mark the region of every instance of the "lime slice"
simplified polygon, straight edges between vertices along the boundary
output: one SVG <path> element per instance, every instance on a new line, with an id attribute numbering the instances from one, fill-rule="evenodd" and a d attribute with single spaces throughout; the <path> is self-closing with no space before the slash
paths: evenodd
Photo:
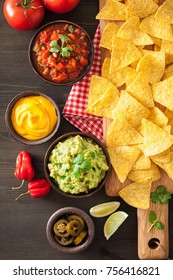
<path id="1" fill-rule="evenodd" d="M 105 236 L 107 240 L 115 233 L 120 226 L 125 220 L 128 216 L 128 214 L 122 211 L 118 211 L 114 213 L 109 216 L 104 225 L 104 236 Z"/>
<path id="2" fill-rule="evenodd" d="M 114 201 L 110 202 L 108 202 L 100 204 L 97 205 L 92 207 L 89 212 L 90 212 L 90 215 L 94 217 L 103 217 L 111 214 L 115 211 L 116 211 L 119 206 L 120 206 L 120 202 Z"/>

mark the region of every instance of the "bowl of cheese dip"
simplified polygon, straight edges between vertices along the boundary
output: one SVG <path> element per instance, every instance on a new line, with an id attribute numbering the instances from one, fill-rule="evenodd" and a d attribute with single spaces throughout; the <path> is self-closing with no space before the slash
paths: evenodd
<path id="1" fill-rule="evenodd" d="M 58 129 L 60 122 L 60 112 L 58 107 L 54 100 L 48 96 L 42 93 L 36 91 L 32 92 L 28 90 L 27 92 L 23 92 L 15 96 L 10 102 L 7 107 L 5 114 L 5 119 L 6 125 L 9 130 L 10 134 L 17 140 L 25 144 L 33 145 L 37 144 L 41 144 L 49 140 L 54 136 Z"/>

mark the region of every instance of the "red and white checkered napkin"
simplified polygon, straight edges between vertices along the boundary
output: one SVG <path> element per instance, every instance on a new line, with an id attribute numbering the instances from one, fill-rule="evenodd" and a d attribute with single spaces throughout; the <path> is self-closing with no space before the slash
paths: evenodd
<path id="1" fill-rule="evenodd" d="M 88 103 L 88 97 L 90 81 L 92 75 L 101 75 L 101 51 L 99 47 L 100 37 L 100 27 L 98 26 L 93 40 L 94 50 L 94 57 L 93 64 L 91 68 L 85 77 L 80 81 L 73 85 L 63 110 L 63 116 L 71 123 L 80 130 L 86 133 L 92 134 L 102 141 L 103 139 L 103 120 L 102 118 L 85 113 L 86 108 Z"/>

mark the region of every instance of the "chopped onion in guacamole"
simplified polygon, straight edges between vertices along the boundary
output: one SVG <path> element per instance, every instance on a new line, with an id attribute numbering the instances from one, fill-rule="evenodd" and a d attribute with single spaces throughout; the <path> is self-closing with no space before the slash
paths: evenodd
<path id="1" fill-rule="evenodd" d="M 92 139 L 83 137 L 76 135 L 77 136 L 72 136 L 61 142 L 59 142 L 51 152 L 49 159 L 48 168 L 50 172 L 50 176 L 57 182 L 60 189 L 64 192 L 74 194 L 87 193 L 91 190 L 98 187 L 98 185 L 106 175 L 106 171 L 109 169 L 106 157 L 103 151 Z"/>

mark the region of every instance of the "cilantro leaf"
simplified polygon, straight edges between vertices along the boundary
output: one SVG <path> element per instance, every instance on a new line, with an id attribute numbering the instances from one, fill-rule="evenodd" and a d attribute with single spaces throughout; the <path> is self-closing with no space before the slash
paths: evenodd
<path id="1" fill-rule="evenodd" d="M 53 40 L 50 42 L 50 46 L 53 47 L 49 50 L 52 52 L 60 52 L 61 48 L 58 44 L 57 40 Z"/>
<path id="2" fill-rule="evenodd" d="M 154 227 L 160 230 L 163 230 L 164 229 L 164 225 L 161 221 L 157 221 L 154 223 Z"/>
<path id="3" fill-rule="evenodd" d="M 73 48 L 69 45 L 68 45 L 65 47 L 61 48 L 61 53 L 62 57 L 69 57 L 70 56 L 70 52 L 72 49 Z"/>
<path id="4" fill-rule="evenodd" d="M 70 40 L 68 36 L 64 34 L 59 34 L 59 38 L 61 39 L 62 45 L 63 46 L 65 42 L 69 41 Z"/>
<path id="5" fill-rule="evenodd" d="M 151 210 L 149 213 L 149 222 L 152 224 L 154 224 L 155 220 L 156 222 L 157 217 L 156 213 L 154 212 L 156 211 Z"/>
<path id="6" fill-rule="evenodd" d="M 159 185 L 155 191 L 150 194 L 150 197 L 153 203 L 155 203 L 160 204 L 159 208 L 159 212 L 158 216 L 152 209 L 149 213 L 149 221 L 151 224 L 151 225 L 148 231 L 149 231 L 154 227 L 160 230 L 162 230 L 164 229 L 164 225 L 159 219 L 161 215 L 162 211 L 162 204 L 167 204 L 171 198 L 171 194 L 164 185 Z"/>

